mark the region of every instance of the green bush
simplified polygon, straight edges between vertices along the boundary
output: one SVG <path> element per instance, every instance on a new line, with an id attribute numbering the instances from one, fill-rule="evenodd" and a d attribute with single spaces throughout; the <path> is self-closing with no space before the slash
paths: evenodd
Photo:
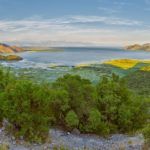
<path id="1" fill-rule="evenodd" d="M 0 71 L 0 123 L 4 118 L 8 119 L 9 125 L 7 128 L 9 133 L 10 131 L 13 135 L 17 137 L 23 136 L 27 140 L 33 142 L 44 142 L 48 136 L 50 126 L 58 126 L 65 127 L 65 129 L 69 129 L 78 128 L 81 132 L 88 133 L 94 133 L 104 135 L 111 133 L 119 132 L 123 133 L 134 132 L 142 128 L 148 124 L 149 116 L 149 107 L 150 102 L 149 96 L 146 100 L 144 97 L 136 95 L 132 92 L 129 89 L 126 85 L 125 81 L 114 74 L 110 78 L 104 77 L 97 85 L 93 85 L 89 80 L 83 79 L 79 76 L 66 75 L 56 80 L 53 84 L 33 83 L 33 81 L 28 81 L 19 77 L 15 77 L 8 72 Z M 149 126 L 148 126 L 142 130 L 145 136 L 145 137 L 149 138 Z"/>
<path id="2" fill-rule="evenodd" d="M 150 123 L 144 127 L 142 131 L 144 136 L 146 140 L 150 142 Z"/>
<path id="3" fill-rule="evenodd" d="M 79 121 L 78 117 L 74 111 L 69 111 L 66 116 L 65 120 L 68 127 L 70 128 L 74 128 L 78 127 L 79 123 Z"/>
<path id="4" fill-rule="evenodd" d="M 96 90 L 94 86 L 93 86 L 89 80 L 83 79 L 79 76 L 73 76 L 68 74 L 63 77 L 58 79 L 53 85 L 53 89 L 54 88 L 58 90 L 65 90 L 68 94 L 69 101 L 68 102 L 70 109 L 74 111 L 77 115 L 80 121 L 80 125 L 81 123 L 84 127 L 87 121 L 89 113 L 89 110 L 93 107 L 95 107 L 96 103 Z"/>
<path id="5" fill-rule="evenodd" d="M 54 116 L 52 121 L 50 121 L 54 124 L 59 125 L 65 125 L 65 118 L 64 120 L 66 112 L 68 111 L 70 107 L 68 103 L 69 103 L 68 95 L 67 91 L 63 90 L 58 90 L 52 89 L 50 90 L 51 94 L 49 96 L 50 100 L 50 104 L 49 108 L 50 107 L 52 111 L 52 113 Z"/>
<path id="6" fill-rule="evenodd" d="M 126 85 L 124 80 L 115 75 L 113 75 L 111 79 L 104 77 L 101 82 L 97 85 L 98 103 L 98 108 L 102 115 L 104 119 L 104 122 L 107 122 L 111 132 L 117 132 L 118 130 L 122 132 L 129 132 L 141 128 L 146 121 L 147 123 L 148 109 L 147 104 L 142 97 L 136 96 L 128 89 Z"/>
<path id="7" fill-rule="evenodd" d="M 10 74 L 9 70 L 7 71 L 1 70 L 0 68 L 0 125 L 2 125 L 2 121 L 4 117 L 3 107 L 4 105 L 3 97 L 5 90 L 5 89 L 9 83 L 12 83 L 12 85 L 14 81 L 14 77 Z"/>
<path id="8" fill-rule="evenodd" d="M 9 129 L 10 131 L 14 133 L 16 137 L 23 136 L 28 140 L 33 141 L 37 141 L 41 142 L 44 141 L 47 136 L 49 128 L 49 119 L 51 114 L 48 113 L 50 112 L 49 107 L 50 101 L 49 96 L 49 92 L 45 90 L 45 86 L 36 85 L 29 81 L 25 81 L 19 80 L 21 81 L 16 81 L 16 83 L 12 85 L 11 83 L 6 89 L 6 91 L 4 97 L 5 105 L 4 103 L 5 109 L 4 108 L 5 114 L 5 116 L 8 120 L 10 124 Z"/>
<path id="9" fill-rule="evenodd" d="M 101 120 L 103 120 L 102 117 L 101 113 L 96 109 L 92 109 L 89 114 L 88 123 L 87 122 L 87 127 L 86 127 L 88 132 L 94 132 L 98 134 L 108 135 L 107 134 L 109 133 L 109 129 L 106 124 Z"/>

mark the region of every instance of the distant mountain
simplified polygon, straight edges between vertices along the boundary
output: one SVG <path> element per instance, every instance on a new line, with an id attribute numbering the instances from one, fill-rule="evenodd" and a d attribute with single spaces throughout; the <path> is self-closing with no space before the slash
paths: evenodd
<path id="1" fill-rule="evenodd" d="M 6 44 L 0 43 L 0 53 L 9 53 L 20 52 L 24 51 L 24 49 L 20 47 L 14 46 L 10 46 Z"/>
<path id="2" fill-rule="evenodd" d="M 131 45 L 126 47 L 127 50 L 141 50 L 150 51 L 150 43 L 148 43 L 146 44 L 141 45 L 137 44 Z"/>

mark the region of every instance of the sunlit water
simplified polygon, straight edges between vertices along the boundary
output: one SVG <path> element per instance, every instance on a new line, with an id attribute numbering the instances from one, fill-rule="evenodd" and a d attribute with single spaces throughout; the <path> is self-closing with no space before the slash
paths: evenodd
<path id="1" fill-rule="evenodd" d="M 22 59 L 24 60 L 17 62 L 1 62 L 3 65 L 20 68 L 45 68 L 55 65 L 72 66 L 74 66 L 78 64 L 95 63 L 101 63 L 107 60 L 114 59 L 128 58 L 133 59 L 150 59 L 150 52 L 140 51 L 131 51 L 115 48 L 61 48 L 60 51 L 54 51 L 32 52 L 30 51 L 16 54 L 24 58 Z"/>

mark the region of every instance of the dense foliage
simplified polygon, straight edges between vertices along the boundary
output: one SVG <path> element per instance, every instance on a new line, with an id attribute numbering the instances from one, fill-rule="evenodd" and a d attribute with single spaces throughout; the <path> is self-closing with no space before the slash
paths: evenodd
<path id="1" fill-rule="evenodd" d="M 82 133 L 94 133 L 104 135 L 117 132 L 132 132 L 143 128 L 147 123 L 149 115 L 148 109 L 149 109 L 148 100 L 141 97 L 137 96 L 128 89 L 126 85 L 124 80 L 113 74 L 111 78 L 104 77 L 98 84 L 94 86 L 89 80 L 83 79 L 79 76 L 66 75 L 63 77 L 59 78 L 52 84 L 39 84 L 17 77 L 0 70 L 0 122 L 2 122 L 4 118 L 8 121 L 7 126 L 7 130 L 13 134 L 17 137 L 23 136 L 26 140 L 42 142 L 46 140 L 48 133 L 49 128 L 52 126 L 60 126 L 67 130 L 71 130 L 75 128 L 79 129 Z M 145 128 L 143 131 L 149 130 L 149 128 Z"/>
<path id="2" fill-rule="evenodd" d="M 137 93 L 141 95 L 150 96 L 150 72 L 146 71 L 137 71 L 133 73 L 132 73 L 125 77 L 128 83 L 128 86 Z"/>

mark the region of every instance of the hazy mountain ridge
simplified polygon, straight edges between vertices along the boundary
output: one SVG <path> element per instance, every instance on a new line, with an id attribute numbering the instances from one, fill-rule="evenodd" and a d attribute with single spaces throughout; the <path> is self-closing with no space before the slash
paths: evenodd
<path id="1" fill-rule="evenodd" d="M 142 45 L 138 44 L 130 45 L 126 47 L 125 48 L 125 49 L 130 50 L 141 50 L 150 51 L 150 43 L 147 43 Z"/>

